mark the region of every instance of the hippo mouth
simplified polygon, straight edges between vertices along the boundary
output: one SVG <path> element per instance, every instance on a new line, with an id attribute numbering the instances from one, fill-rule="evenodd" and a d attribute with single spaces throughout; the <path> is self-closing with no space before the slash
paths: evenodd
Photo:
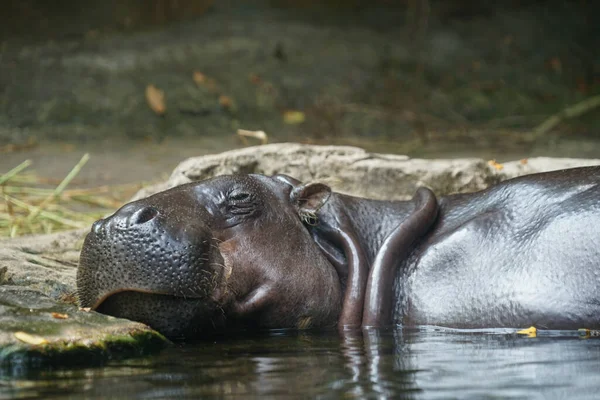
<path id="1" fill-rule="evenodd" d="M 137 321 L 143 323 L 160 332 L 171 339 L 183 338 L 200 334 L 204 335 L 214 331 L 222 324 L 222 313 L 215 312 L 218 308 L 214 302 L 204 297 L 196 297 L 184 296 L 140 290 L 123 289 L 114 291 L 106 295 L 94 305 L 92 309 L 103 314 Z"/>
<path id="2" fill-rule="evenodd" d="M 77 276 L 80 307 L 87 307 L 100 313 L 143 323 L 172 339 L 201 336 L 213 332 L 215 328 L 221 326 L 222 312 L 216 301 L 225 287 L 226 270 L 216 267 L 224 264 L 218 251 L 214 251 L 202 240 L 198 246 L 185 240 L 169 240 L 169 245 L 164 245 L 154 252 L 150 251 L 155 243 L 135 246 L 125 241 L 111 241 L 93 232 L 86 238 Z"/>
<path id="3" fill-rule="evenodd" d="M 147 295 L 145 297 L 153 297 L 157 296 L 176 299 L 183 301 L 189 300 L 191 301 L 203 299 L 207 299 L 205 297 L 189 295 L 178 295 L 170 293 L 142 289 L 128 288 L 124 288 L 122 289 L 117 289 L 105 294 L 100 298 L 89 308 L 93 311 L 97 311 L 102 313 L 102 309 L 106 307 L 104 303 L 111 303 L 116 298 L 122 297 L 127 293 L 136 293 L 140 295 Z"/>
<path id="4" fill-rule="evenodd" d="M 203 335 L 205 330 L 218 325 L 220 307 L 216 302 L 225 286 L 227 271 L 215 240 L 206 226 L 186 219 L 184 223 L 151 206 L 139 208 L 130 205 L 124 207 L 113 216 L 96 222 L 86 237 L 81 253 L 77 276 L 78 298 L 81 307 L 87 307 L 100 313 L 143 323 L 171 338 Z"/>

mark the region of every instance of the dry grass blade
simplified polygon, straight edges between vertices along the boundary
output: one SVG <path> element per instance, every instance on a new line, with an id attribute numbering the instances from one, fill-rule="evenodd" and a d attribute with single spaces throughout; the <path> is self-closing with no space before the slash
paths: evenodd
<path id="1" fill-rule="evenodd" d="M 51 220 L 70 227 L 75 228 L 81 228 L 85 226 L 84 224 L 74 221 L 70 220 L 59 215 L 51 212 L 42 210 L 38 207 L 33 206 L 17 199 L 6 196 L 6 199 L 15 205 L 31 212 L 33 211 L 37 211 L 37 216 Z M 28 216 L 26 222 L 31 222 L 31 220 Z"/>
<path id="2" fill-rule="evenodd" d="M 59 180 L 39 177 L 32 173 L 24 170 L 32 164 L 29 160 L 22 163 L 4 174 L 0 174 L 0 237 L 14 237 L 20 235 L 44 233 L 49 233 L 62 230 L 86 227 L 102 216 L 112 212 L 126 202 L 143 185 L 139 184 L 131 184 L 111 186 L 102 186 L 94 188 L 78 188 L 66 189 L 88 161 L 89 155 L 85 154 L 64 179 L 54 188 L 47 188 L 48 184 Z"/>
<path id="3" fill-rule="evenodd" d="M 50 196 L 47 197 L 36 209 L 32 210 L 28 217 L 28 220 L 31 220 L 35 218 L 47 204 L 56 199 L 71 181 L 79 172 L 89 159 L 89 155 L 87 152 L 63 180 L 57 187 Z"/>
<path id="4" fill-rule="evenodd" d="M 3 174 L 0 178 L 0 185 L 4 185 L 3 184 L 11 179 L 19 173 L 26 168 L 31 165 L 31 161 L 29 160 L 25 160 L 25 161 L 5 174 Z"/>

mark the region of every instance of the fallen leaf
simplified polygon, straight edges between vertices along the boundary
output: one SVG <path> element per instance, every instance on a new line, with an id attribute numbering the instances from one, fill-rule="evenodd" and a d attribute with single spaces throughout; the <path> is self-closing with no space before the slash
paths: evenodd
<path id="1" fill-rule="evenodd" d="M 520 164 L 524 165 L 528 164 L 528 159 L 524 158 L 526 159 L 521 159 L 520 162 Z"/>
<path id="2" fill-rule="evenodd" d="M 80 306 L 79 311 L 86 312 L 91 312 L 91 308 L 89 307 L 85 307 L 81 308 Z"/>
<path id="3" fill-rule="evenodd" d="M 192 75 L 192 78 L 196 85 L 200 87 L 201 86 L 206 88 L 211 92 L 218 92 L 218 86 L 215 80 L 206 76 L 205 74 L 199 71 L 194 71 Z"/>
<path id="4" fill-rule="evenodd" d="M 58 319 L 67 319 L 70 317 L 66 314 L 59 313 L 55 312 L 52 312 L 51 314 L 53 318 Z"/>
<path id="5" fill-rule="evenodd" d="M 166 107 L 164 97 L 164 92 L 153 85 L 147 85 L 145 93 L 147 102 L 150 108 L 158 115 L 163 115 L 166 111 Z"/>
<path id="6" fill-rule="evenodd" d="M 526 335 L 527 337 L 534 338 L 537 336 L 537 331 L 536 327 L 532 326 L 531 327 L 517 331 L 517 334 Z"/>
<path id="7" fill-rule="evenodd" d="M 263 80 L 261 80 L 260 76 L 254 73 L 253 73 L 249 75 L 249 79 L 251 83 L 256 84 L 262 83 L 260 82 Z"/>
<path id="8" fill-rule="evenodd" d="M 14 333 L 15 338 L 25 343 L 31 344 L 34 345 L 39 345 L 48 343 L 48 341 L 42 337 L 40 336 L 29 334 L 25 332 L 19 331 Z"/>
<path id="9" fill-rule="evenodd" d="M 285 111 L 283 115 L 284 122 L 287 124 L 299 124 L 304 122 L 305 120 L 305 115 L 303 112 L 299 111 L 289 110 L 290 111 Z"/>
<path id="10" fill-rule="evenodd" d="M 496 160 L 489 160 L 487 164 L 493 167 L 497 170 L 502 170 L 504 168 L 503 164 L 496 162 Z"/>
<path id="11" fill-rule="evenodd" d="M 266 144 L 268 142 L 268 138 L 267 134 L 263 131 L 252 131 L 240 129 L 238 129 L 237 134 L 240 138 L 244 139 L 246 137 L 251 137 L 260 140 L 262 144 Z"/>
<path id="12" fill-rule="evenodd" d="M 206 76 L 202 73 L 198 71 L 194 71 L 192 77 L 194 82 L 198 85 L 203 85 L 206 81 Z"/>
<path id="13" fill-rule="evenodd" d="M 224 95 L 220 95 L 218 101 L 220 106 L 225 109 L 228 110 L 232 110 L 234 103 L 232 99 L 228 96 Z"/>

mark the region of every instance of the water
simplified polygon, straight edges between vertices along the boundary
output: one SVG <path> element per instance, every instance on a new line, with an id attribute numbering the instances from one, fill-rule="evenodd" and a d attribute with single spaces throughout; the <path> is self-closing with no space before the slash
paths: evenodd
<path id="1" fill-rule="evenodd" d="M 242 338 L 221 338 L 210 341 L 176 345 L 157 356 L 114 362 L 100 368 L 53 371 L 33 371 L 0 378 L 0 399 L 16 398 L 39 399 L 163 399 L 167 398 L 192 399 L 211 397 L 248 398 L 413 398 L 417 399 L 482 398 L 575 398 L 579 399 L 597 398 L 600 387 L 600 340 L 579 338 L 573 334 L 528 338 L 511 333 L 457 332 L 422 329 L 421 330 L 371 331 L 342 338 L 334 332 L 318 333 L 305 333 L 282 331 Z"/>

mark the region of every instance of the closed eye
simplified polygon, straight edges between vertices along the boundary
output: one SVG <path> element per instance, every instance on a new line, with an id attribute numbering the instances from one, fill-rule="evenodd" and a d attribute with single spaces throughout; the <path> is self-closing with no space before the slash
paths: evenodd
<path id="1" fill-rule="evenodd" d="M 244 201 L 249 199 L 250 198 L 250 194 L 241 192 L 242 193 L 235 193 L 230 195 L 230 200 L 237 201 Z"/>

